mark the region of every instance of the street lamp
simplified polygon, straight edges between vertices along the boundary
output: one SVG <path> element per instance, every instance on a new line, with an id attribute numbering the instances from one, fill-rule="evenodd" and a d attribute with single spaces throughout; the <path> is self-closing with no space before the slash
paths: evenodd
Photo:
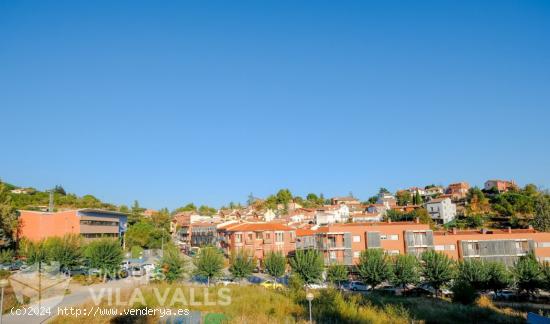
<path id="1" fill-rule="evenodd" d="M 309 304 L 309 323 L 312 324 L 312 300 L 314 299 L 314 295 L 310 292 L 309 291 L 306 295 L 306 299 L 308 300 Z"/>
<path id="2" fill-rule="evenodd" d="M 1 279 L 0 282 L 1 295 L 0 298 L 0 324 L 2 324 L 3 305 L 4 293 L 4 288 L 8 286 L 9 283 L 7 279 Z"/>

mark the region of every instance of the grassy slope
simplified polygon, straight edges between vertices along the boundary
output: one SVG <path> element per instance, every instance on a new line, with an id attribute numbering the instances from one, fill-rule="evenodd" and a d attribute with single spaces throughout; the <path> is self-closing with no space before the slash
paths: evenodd
<path id="1" fill-rule="evenodd" d="M 412 319 L 426 323 L 521 323 L 525 321 L 520 314 L 505 313 L 489 305 L 485 307 L 459 305 L 448 302 L 425 298 L 405 298 L 374 295 L 366 297 L 356 294 L 341 294 L 333 290 L 315 292 L 316 296 L 313 302 L 313 316 L 317 323 L 410 323 Z M 257 286 L 230 286 L 231 304 L 226 306 L 219 305 L 209 306 L 190 306 L 189 286 L 161 284 L 141 287 L 146 304 L 150 308 L 159 307 L 152 288 L 158 288 L 161 296 L 168 289 L 167 301 L 172 300 L 176 286 L 181 288 L 188 303 L 184 304 L 164 305 L 171 308 L 187 308 L 208 313 L 222 313 L 229 317 L 231 323 L 308 323 L 307 303 L 303 293 L 277 292 Z M 104 316 L 105 317 L 86 318 L 86 323 L 103 323 L 116 322 L 133 323 L 137 322 L 148 323 L 156 323 L 159 319 L 154 317 L 146 318 L 116 317 Z M 78 319 L 73 317 L 57 317 L 52 323 L 71 323 L 82 322 L 82 318 Z M 205 287 L 196 287 L 195 294 L 198 301 L 203 300 Z M 219 287 L 208 288 L 211 301 L 216 299 Z M 128 291 L 122 294 L 122 300 L 128 300 L 132 292 Z M 139 308 L 140 304 L 135 304 L 132 308 Z M 102 306 L 109 307 L 105 302 Z M 88 307 L 94 305 L 82 305 Z"/>

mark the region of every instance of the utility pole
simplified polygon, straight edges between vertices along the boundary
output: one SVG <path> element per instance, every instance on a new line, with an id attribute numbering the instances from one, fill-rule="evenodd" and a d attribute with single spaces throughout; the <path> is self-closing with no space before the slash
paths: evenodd
<path id="1" fill-rule="evenodd" d="M 51 189 L 49 192 L 49 201 L 48 212 L 52 213 L 54 210 L 54 189 Z"/>

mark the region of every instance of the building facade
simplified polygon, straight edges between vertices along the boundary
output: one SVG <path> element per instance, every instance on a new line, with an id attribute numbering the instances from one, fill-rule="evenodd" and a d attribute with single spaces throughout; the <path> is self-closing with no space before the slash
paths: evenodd
<path id="1" fill-rule="evenodd" d="M 455 219 L 456 215 L 456 205 L 452 202 L 450 198 L 446 197 L 440 198 L 433 199 L 424 205 L 428 213 L 433 220 L 437 223 L 441 224 L 445 224 Z"/>
<path id="2" fill-rule="evenodd" d="M 80 209 L 56 212 L 45 212 L 21 210 L 19 218 L 19 237 L 31 240 L 36 241 L 50 237 L 60 237 L 69 234 L 76 234 L 81 236 L 86 239 L 92 239 L 104 237 L 123 238 L 127 228 L 127 215 L 123 213 L 96 209 Z"/>

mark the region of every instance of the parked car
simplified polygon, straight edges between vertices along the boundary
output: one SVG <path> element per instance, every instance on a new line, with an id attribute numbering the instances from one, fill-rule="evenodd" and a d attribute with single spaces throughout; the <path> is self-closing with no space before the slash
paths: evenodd
<path id="1" fill-rule="evenodd" d="M 271 289 L 283 289 L 283 285 L 282 284 L 270 281 L 265 281 L 260 284 L 260 285 L 266 288 Z"/>
<path id="2" fill-rule="evenodd" d="M 136 277 L 144 276 L 146 273 L 146 272 L 143 266 L 139 266 L 133 265 L 135 266 L 131 266 L 128 270 L 129 275 Z"/>
<path id="3" fill-rule="evenodd" d="M 416 287 L 411 289 L 403 291 L 403 296 L 415 297 L 430 296 L 432 295 L 432 292 L 420 287 Z"/>
<path id="4" fill-rule="evenodd" d="M 151 273 L 156 267 L 155 265 L 150 263 L 145 263 L 147 264 L 143 264 L 143 267 L 147 273 Z"/>
<path id="5" fill-rule="evenodd" d="M 327 288 L 327 284 L 325 283 L 314 283 L 310 284 L 308 284 L 307 283 L 306 288 L 317 290 L 315 289 L 325 289 Z"/>
<path id="6" fill-rule="evenodd" d="M 222 278 L 216 281 L 217 286 L 218 285 L 222 285 L 225 286 L 237 284 L 239 283 L 235 282 L 233 278 Z"/>
<path id="7" fill-rule="evenodd" d="M 512 299 L 517 296 L 516 295 L 514 291 L 510 290 L 502 290 L 495 293 L 491 294 L 493 299 L 498 300 L 507 300 Z"/>
<path id="8" fill-rule="evenodd" d="M 435 295 L 436 291 L 432 286 L 426 283 L 419 286 L 422 288 L 428 291 L 432 294 Z M 448 289 L 444 287 L 441 287 L 440 289 L 440 293 L 444 296 L 450 296 L 454 293 Z"/>
<path id="9" fill-rule="evenodd" d="M 366 291 L 370 289 L 370 286 L 364 284 L 363 282 L 359 281 L 352 281 L 348 284 L 347 289 L 354 291 Z"/>

